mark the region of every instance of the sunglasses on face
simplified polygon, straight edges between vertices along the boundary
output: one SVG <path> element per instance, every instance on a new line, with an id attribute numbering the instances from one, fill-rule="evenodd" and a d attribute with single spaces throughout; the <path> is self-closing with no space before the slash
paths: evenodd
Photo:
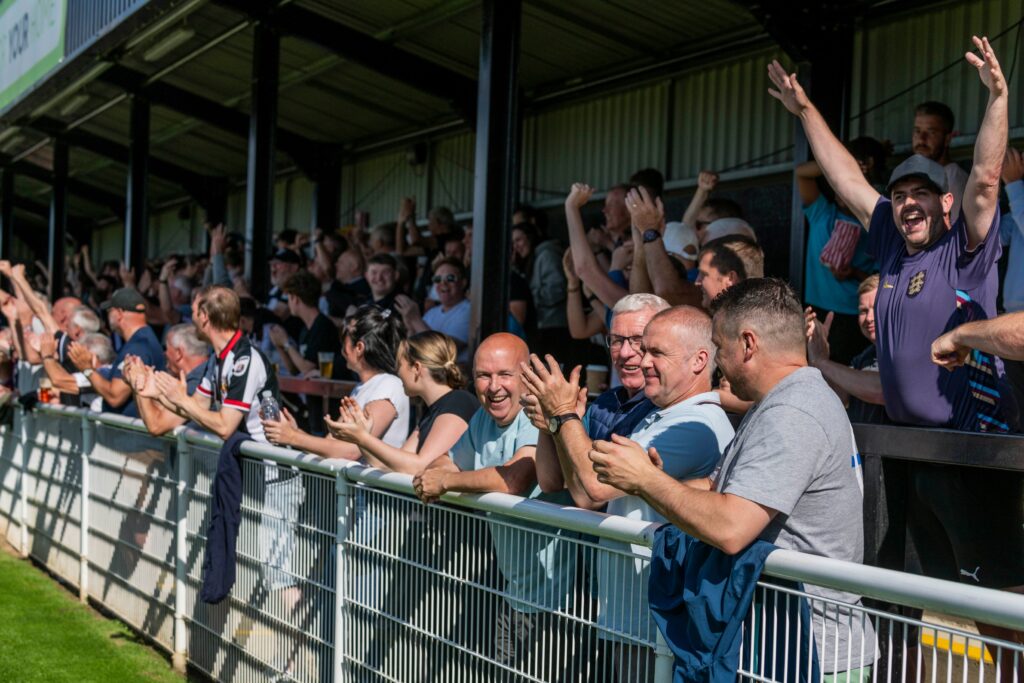
<path id="1" fill-rule="evenodd" d="M 433 276 L 432 281 L 435 285 L 442 282 L 451 283 L 457 282 L 459 279 L 458 275 L 453 274 L 449 274 L 444 276 L 437 275 Z"/>

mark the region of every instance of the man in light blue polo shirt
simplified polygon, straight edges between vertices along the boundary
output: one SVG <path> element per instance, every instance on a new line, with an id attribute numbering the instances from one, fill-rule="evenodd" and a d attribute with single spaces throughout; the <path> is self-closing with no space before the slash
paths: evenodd
<path id="1" fill-rule="evenodd" d="M 636 443 L 644 450 L 652 446 L 660 456 L 664 472 L 679 481 L 710 476 L 735 433 L 710 383 L 714 368 L 711 318 L 695 307 L 678 306 L 663 311 L 652 317 L 643 332 L 641 367 L 643 371 L 645 396 L 658 408 L 641 420 L 628 438 L 616 435 L 610 437 L 620 444 Z M 647 561 L 639 558 L 647 549 L 602 539 L 597 564 L 599 638 L 602 642 L 600 670 L 608 671 L 615 681 L 645 680 L 653 671 L 653 651 L 636 647 L 635 640 L 653 641 L 656 630 L 647 610 Z M 531 367 L 524 367 L 524 382 L 539 403 L 543 416 L 530 412 L 537 423 L 546 424 L 555 441 L 566 484 L 577 506 L 594 509 L 606 504 L 608 513 L 643 521 L 665 522 L 665 518 L 641 498 L 599 482 L 588 455 L 595 443 L 585 430 L 575 410 L 575 389 L 549 360 L 547 367 L 534 355 Z"/>
<path id="2" fill-rule="evenodd" d="M 519 367 L 530 356 L 526 344 L 516 336 L 501 332 L 485 339 L 475 353 L 473 378 L 474 386 L 482 407 L 472 418 L 467 430 L 447 455 L 440 456 L 415 477 L 413 483 L 417 496 L 425 502 L 432 502 L 448 491 L 506 493 L 561 504 L 572 504 L 567 493 L 542 494 L 536 482 L 535 457 L 538 433 L 523 411 L 519 400 L 523 390 Z M 536 612 L 566 610 L 575 573 L 575 547 L 552 536 L 561 534 L 560 530 L 491 514 L 490 530 L 498 565 L 505 582 L 505 608 L 500 611 L 495 627 L 496 659 L 503 664 L 515 666 L 523 661 L 538 633 Z"/>

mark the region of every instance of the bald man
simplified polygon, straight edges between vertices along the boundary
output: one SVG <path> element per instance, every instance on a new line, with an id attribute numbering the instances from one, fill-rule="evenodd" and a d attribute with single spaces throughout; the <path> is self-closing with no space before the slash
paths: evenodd
<path id="1" fill-rule="evenodd" d="M 524 391 L 519 366 L 530 357 L 526 344 L 517 336 L 500 333 L 487 337 L 478 347 L 474 358 L 473 381 L 481 407 L 471 419 L 467 430 L 447 455 L 440 456 L 414 478 L 414 490 L 424 502 L 434 501 L 446 492 L 500 492 L 562 504 L 572 504 L 566 494 L 542 494 L 536 482 L 535 456 L 538 433 L 522 409 L 519 398 Z M 494 630 L 496 657 L 503 664 L 515 666 L 523 662 L 540 630 L 535 627 L 535 610 L 530 603 L 541 605 L 550 610 L 567 608 L 569 591 L 575 574 L 574 549 L 565 547 L 558 539 L 492 523 L 491 535 L 497 562 L 505 582 L 505 602 L 499 610 Z M 505 519 L 520 528 L 526 527 L 557 535 L 559 530 Z"/>
<path id="2" fill-rule="evenodd" d="M 712 376 L 715 368 L 711 318 L 704 311 L 687 305 L 666 309 L 651 318 L 644 329 L 640 365 L 644 379 L 643 392 L 656 408 L 636 425 L 629 437 L 612 436 L 613 441 L 592 441 L 578 415 L 574 388 L 568 383 L 552 362 L 547 367 L 534 355 L 531 367 L 524 367 L 524 381 L 539 403 L 543 416 L 530 409 L 535 426 L 545 425 L 554 438 L 565 484 L 577 506 L 595 510 L 607 504 L 607 512 L 637 520 L 665 522 L 665 518 L 642 498 L 598 481 L 588 454 L 594 448 L 655 450 L 660 457 L 665 474 L 678 481 L 709 477 L 735 433 L 712 387 Z M 653 621 L 637 605 L 646 604 L 647 572 L 620 552 L 631 550 L 623 544 L 602 539 L 601 545 L 620 551 L 606 554 L 597 565 L 599 621 L 603 633 L 620 632 L 651 640 L 655 634 Z M 617 681 L 644 680 L 653 670 L 652 652 L 624 644 L 621 638 L 602 642 L 602 669 L 613 673 Z"/>

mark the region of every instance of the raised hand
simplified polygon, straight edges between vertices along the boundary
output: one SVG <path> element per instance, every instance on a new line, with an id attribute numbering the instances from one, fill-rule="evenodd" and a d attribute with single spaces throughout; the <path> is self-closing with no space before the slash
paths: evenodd
<path id="1" fill-rule="evenodd" d="M 177 267 L 178 263 L 177 259 L 171 256 L 163 265 L 158 276 L 161 281 L 167 281 L 172 277 Z"/>
<path id="2" fill-rule="evenodd" d="M 369 434 L 372 427 L 372 418 L 350 397 L 344 397 L 341 402 L 339 419 L 335 421 L 327 416 L 323 417 L 332 437 L 349 443 L 358 444 Z"/>
<path id="3" fill-rule="evenodd" d="M 574 183 L 565 202 L 566 206 L 573 207 L 579 209 L 590 201 L 593 191 L 592 187 L 583 183 Z"/>
<path id="4" fill-rule="evenodd" d="M 641 232 L 651 229 L 662 231 L 664 226 L 664 206 L 660 197 L 655 200 L 651 198 L 645 187 L 637 187 L 628 192 L 626 198 L 626 206 L 631 216 L 632 224 Z"/>
<path id="5" fill-rule="evenodd" d="M 68 356 L 77 369 L 81 371 L 88 369 L 94 369 L 97 365 L 96 357 L 84 346 L 76 342 L 71 342 L 68 346 Z"/>
<path id="6" fill-rule="evenodd" d="M 56 356 L 56 339 L 52 334 L 46 333 L 39 334 L 39 352 L 43 357 Z"/>
<path id="7" fill-rule="evenodd" d="M 181 406 L 188 400 L 187 387 L 185 374 L 182 370 L 177 378 L 167 372 L 156 372 L 154 380 L 157 388 L 166 399 L 175 406 Z"/>
<path id="8" fill-rule="evenodd" d="M 220 223 L 209 230 L 210 238 L 210 255 L 223 253 L 226 245 L 226 229 L 223 223 Z"/>
<path id="9" fill-rule="evenodd" d="M 613 250 L 610 263 L 610 270 L 616 270 L 623 271 L 628 269 L 632 263 L 635 249 L 635 245 L 633 240 L 627 240 Z"/>
<path id="10" fill-rule="evenodd" d="M 10 278 L 12 274 L 12 265 L 10 261 L 6 259 L 2 259 L 4 260 L 0 260 L 0 275 Z"/>
<path id="11" fill-rule="evenodd" d="M 796 73 L 788 74 L 777 60 L 773 60 L 768 66 L 768 76 L 776 88 L 769 88 L 769 94 L 780 101 L 793 115 L 799 115 L 811 105 L 810 101 L 802 87 L 798 81 Z"/>
<path id="12" fill-rule="evenodd" d="M 713 191 L 717 185 L 719 180 L 719 175 L 714 171 L 700 171 L 698 178 L 698 189 L 704 192 L 709 193 Z"/>
<path id="13" fill-rule="evenodd" d="M 135 288 L 137 280 L 136 279 L 134 268 L 129 268 L 123 261 L 119 267 L 119 276 L 123 285 L 126 287 Z"/>
<path id="14" fill-rule="evenodd" d="M 1001 174 L 1003 182 L 1008 184 L 1024 178 L 1024 155 L 1018 150 L 1008 146 L 1005 156 Z"/>
<path id="15" fill-rule="evenodd" d="M 529 393 L 536 397 L 544 414 L 548 418 L 577 411 L 581 367 L 577 366 L 572 370 L 568 379 L 565 378 L 554 357 L 549 354 L 545 356 L 546 364 L 535 354 L 531 354 L 529 363 L 520 363 L 523 382 Z"/>
<path id="16" fill-rule="evenodd" d="M 966 52 L 965 57 L 969 64 L 978 69 L 980 79 L 989 90 L 992 95 L 1000 95 L 1006 92 L 1007 86 L 998 61 L 987 37 L 978 38 L 977 36 L 972 36 L 972 40 L 981 57 L 971 52 Z"/>
<path id="17" fill-rule="evenodd" d="M 398 294 L 394 300 L 394 306 L 396 310 L 402 317 L 407 327 L 410 327 L 410 322 L 421 318 L 420 308 L 416 302 L 405 294 Z"/>
<path id="18" fill-rule="evenodd" d="M 547 430 L 547 420 L 536 396 L 532 394 L 522 394 L 520 397 L 520 403 L 525 413 L 533 426 L 540 430 Z"/>
<path id="19" fill-rule="evenodd" d="M 808 306 L 805 310 L 808 361 L 812 366 L 829 359 L 830 355 L 830 347 L 828 341 L 828 336 L 834 317 L 832 311 L 827 314 L 824 322 L 818 320 L 812 307 Z"/>

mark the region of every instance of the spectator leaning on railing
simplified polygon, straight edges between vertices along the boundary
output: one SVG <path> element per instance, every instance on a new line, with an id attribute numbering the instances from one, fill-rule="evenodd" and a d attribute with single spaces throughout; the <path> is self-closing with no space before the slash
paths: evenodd
<path id="1" fill-rule="evenodd" d="M 193 323 L 181 323 L 170 328 L 165 335 L 165 354 L 167 371 L 173 376 L 179 376 L 183 371 L 186 376 L 186 390 L 189 396 L 193 396 L 206 376 L 216 377 L 215 361 L 211 355 L 209 344 L 201 338 Z M 132 387 L 140 416 L 149 432 L 157 436 L 162 435 L 187 422 L 187 418 L 181 414 L 173 403 L 165 399 L 155 384 L 155 371 L 136 356 L 127 356 L 123 372 L 124 376 Z"/>
<path id="2" fill-rule="evenodd" d="M 666 519 L 642 498 L 599 482 L 587 454 L 595 447 L 614 453 L 629 447 L 658 451 L 662 470 L 678 481 L 709 476 L 733 435 L 733 429 L 711 385 L 714 368 L 710 318 L 698 308 L 683 306 L 663 310 L 652 317 L 642 333 L 641 353 L 637 355 L 644 380 L 643 392 L 655 407 L 627 432 L 613 428 L 599 441 L 590 436 L 581 420 L 577 367 L 567 381 L 551 356 L 546 365 L 533 355 L 530 366 L 522 366 L 525 387 L 536 397 L 540 410 L 529 410 L 534 425 L 547 431 L 556 448 L 545 447 L 543 465 L 538 448 L 538 470 L 546 470 L 548 491 L 566 487 L 578 507 L 596 509 L 607 504 L 607 513 L 644 521 L 662 522 Z M 597 578 L 598 624 L 609 636 L 602 639 L 602 669 L 615 671 L 617 681 L 637 680 L 654 665 L 643 653 L 625 643 L 618 634 L 649 641 L 655 635 L 652 621 L 635 605 L 644 604 L 648 571 L 639 567 L 628 554 L 639 550 L 603 538 L 600 545 L 627 553 L 618 560 L 603 559 L 596 568 Z M 559 478 L 553 477 L 551 459 L 557 460 Z"/>
<path id="3" fill-rule="evenodd" d="M 371 433 L 392 447 L 401 448 L 408 436 L 409 418 L 409 400 L 402 388 L 402 381 L 395 375 L 396 355 L 400 342 L 405 336 L 405 329 L 398 315 L 388 308 L 380 309 L 372 305 L 365 305 L 347 319 L 343 333 L 342 356 L 348 369 L 358 377 L 358 383 L 351 395 L 361 408 L 368 412 L 371 423 Z M 292 446 L 324 457 L 357 460 L 361 457 L 359 446 L 330 436 L 324 437 L 315 436 L 300 429 L 293 416 L 283 409 L 280 421 L 265 421 L 264 425 L 269 440 L 275 444 Z"/>
<path id="4" fill-rule="evenodd" d="M 74 342 L 70 345 L 69 352 L 71 360 L 90 382 L 94 391 L 103 398 L 105 409 L 121 413 L 131 417 L 138 417 L 138 412 L 132 397 L 132 388 L 122 375 L 124 362 L 128 355 L 138 356 L 145 364 L 160 370 L 164 368 L 163 350 L 152 329 L 146 322 L 146 301 L 137 290 L 125 287 L 118 290 L 101 306 L 107 313 L 110 329 L 125 340 L 119 350 L 109 379 L 95 371 L 98 366 L 97 359 L 86 347 Z"/>
<path id="5" fill-rule="evenodd" d="M 564 504 L 571 501 L 567 494 L 542 494 L 537 484 L 535 461 L 538 433 L 521 407 L 520 398 L 524 392 L 520 371 L 520 365 L 528 360 L 529 352 L 525 343 L 513 334 L 501 333 L 487 337 L 475 351 L 473 380 L 480 406 L 471 419 L 467 430 L 448 453 L 438 457 L 412 480 L 416 495 L 425 502 L 435 501 L 449 491 L 506 493 Z M 575 576 L 574 558 L 560 549 L 557 530 L 540 525 L 529 526 L 542 533 L 523 533 L 498 521 L 490 527 L 498 565 L 506 584 L 506 601 L 494 624 L 496 658 L 501 664 L 518 664 L 531 650 L 533 641 L 540 636 L 535 604 L 546 610 L 567 609 L 568 594 Z"/>
<path id="6" fill-rule="evenodd" d="M 416 428 L 400 448 L 387 443 L 374 434 L 374 422 L 369 412 L 352 397 L 342 399 L 339 421 L 327 420 L 329 431 L 334 438 L 356 445 L 367 463 L 385 470 L 416 474 L 442 454 L 447 453 L 467 429 L 469 422 L 480 404 L 472 394 L 462 389 L 463 376 L 457 362 L 456 345 L 452 339 L 438 332 L 428 331 L 415 334 L 401 342 L 398 348 L 396 372 L 408 397 L 422 399 L 426 409 Z"/>
<path id="7" fill-rule="evenodd" d="M 735 285 L 714 301 L 713 332 L 717 363 L 739 399 L 755 402 L 710 478 L 682 483 L 662 469 L 658 452 L 615 437 L 613 443 L 598 441 L 590 455 L 599 482 L 644 500 L 663 517 L 683 531 L 733 556 L 759 538 L 784 548 L 855 562 L 863 561 L 862 475 L 851 426 L 842 405 L 817 371 L 806 367 L 804 313 L 789 285 L 774 279 L 754 279 Z M 870 626 L 819 602 L 815 607 L 814 631 L 823 671 L 835 675 L 833 660 L 850 669 L 848 680 L 859 680 L 859 669 L 870 667 L 874 659 Z M 809 586 L 805 590 L 818 597 L 856 604 L 857 596 Z M 823 659 L 820 649 L 829 642 L 829 656 Z"/>

